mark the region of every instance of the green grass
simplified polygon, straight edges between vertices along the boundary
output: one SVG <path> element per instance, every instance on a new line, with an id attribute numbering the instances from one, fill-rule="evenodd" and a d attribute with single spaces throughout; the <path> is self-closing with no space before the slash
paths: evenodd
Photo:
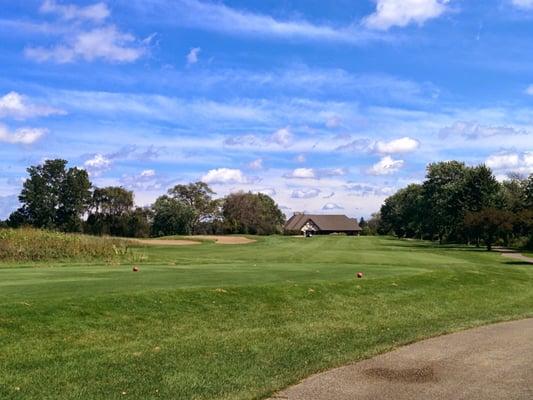
<path id="1" fill-rule="evenodd" d="M 131 271 L 132 264 L 79 263 L 53 262 L 0 264 L 0 399 L 260 399 L 312 373 L 368 357 L 415 340 L 491 322 L 533 316 L 533 266 L 507 259 L 498 254 L 465 247 L 438 247 L 426 242 L 402 241 L 388 238 L 318 237 L 308 239 L 268 236 L 248 245 L 224 246 L 208 243 L 187 247 L 145 247 L 134 250 L 136 259 L 143 259 L 138 274 Z M 357 280 L 354 276 L 359 270 L 365 273 L 364 279 Z"/>

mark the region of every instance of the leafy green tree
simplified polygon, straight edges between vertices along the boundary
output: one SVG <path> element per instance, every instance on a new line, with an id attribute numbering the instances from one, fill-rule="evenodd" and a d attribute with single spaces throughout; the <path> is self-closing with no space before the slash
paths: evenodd
<path id="1" fill-rule="evenodd" d="M 512 232 L 514 219 L 514 215 L 510 212 L 493 208 L 487 208 L 477 212 L 468 212 L 465 216 L 465 226 L 478 234 L 484 242 L 488 251 L 492 250 L 492 247 L 495 242 L 500 239 L 506 239 L 510 232 Z"/>
<path id="2" fill-rule="evenodd" d="M 483 164 L 475 167 L 466 168 L 465 173 L 463 195 L 464 202 L 463 202 L 465 210 L 476 212 L 486 208 L 495 207 L 500 191 L 500 185 L 497 181 L 492 172 L 488 167 Z"/>
<path id="3" fill-rule="evenodd" d="M 281 232 L 285 219 L 284 215 L 276 204 L 273 199 L 266 195 L 260 193 L 256 194 L 240 192 L 231 194 L 224 199 L 222 209 L 222 213 L 226 230 L 231 233 L 256 234 L 265 235 L 277 233 Z"/>
<path id="4" fill-rule="evenodd" d="M 424 202 L 427 207 L 428 217 L 427 221 L 430 228 L 430 234 L 437 234 L 440 244 L 447 238 L 455 238 L 459 237 L 458 233 L 462 231 L 462 227 L 464 219 L 465 191 L 466 167 L 464 163 L 454 161 L 431 163 L 427 169 L 426 181 L 423 183 L 424 197 Z"/>
<path id="5" fill-rule="evenodd" d="M 129 230 L 130 219 L 132 215 L 134 204 L 134 193 L 121 187 L 106 187 L 104 188 L 95 188 L 92 195 L 90 210 L 86 224 L 88 233 L 100 235 L 127 236 L 131 236 Z"/>
<path id="6" fill-rule="evenodd" d="M 10 219 L 20 224 L 27 224 L 42 228 L 55 229 L 66 231 L 81 231 L 82 225 L 81 217 L 87 210 L 91 195 L 90 191 L 91 183 L 86 170 L 75 168 L 66 168 L 68 161 L 58 159 L 54 160 L 47 160 L 43 165 L 32 166 L 27 169 L 29 177 L 24 183 L 19 199 L 22 204 L 21 208 L 12 215 Z"/>
<path id="7" fill-rule="evenodd" d="M 147 207 L 138 207 L 127 213 L 127 228 L 125 236 L 132 237 L 149 237 L 151 234 L 153 214 L 151 209 Z"/>
<path id="8" fill-rule="evenodd" d="M 499 195 L 499 203 L 500 207 L 509 211 L 517 213 L 524 209 L 526 206 L 526 195 L 525 190 L 527 181 L 516 175 L 511 175 L 509 178 L 501 183 Z"/>
<path id="9" fill-rule="evenodd" d="M 183 234 L 191 234 L 192 221 L 196 218 L 195 210 L 188 204 L 176 198 L 164 195 L 158 198 L 152 207 L 153 217 L 152 232 L 154 236 L 163 236 Z"/>
<path id="10" fill-rule="evenodd" d="M 194 234 L 197 230 L 199 224 L 216 219 L 220 211 L 220 203 L 212 197 L 215 193 L 205 182 L 196 182 L 185 185 L 181 184 L 175 186 L 168 191 L 168 195 L 177 200 L 189 206 L 189 208 L 193 210 L 193 216 L 190 222 L 189 230 Z"/>
<path id="11" fill-rule="evenodd" d="M 381 220 L 382 226 L 387 232 L 391 232 L 400 237 L 413 237 L 422 235 L 422 225 L 424 220 L 423 209 L 423 190 L 421 185 L 412 184 L 407 187 L 398 191 L 397 193 L 387 198 L 381 210 Z"/>

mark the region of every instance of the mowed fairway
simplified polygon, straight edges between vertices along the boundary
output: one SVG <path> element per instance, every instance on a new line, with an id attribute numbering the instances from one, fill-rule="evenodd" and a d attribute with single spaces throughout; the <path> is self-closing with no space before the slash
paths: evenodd
<path id="1" fill-rule="evenodd" d="M 133 273 L 131 263 L 107 264 L 40 263 L 29 265 L 0 263 L 0 399 L 260 399 L 315 372 L 367 357 L 419 339 L 491 322 L 533 316 L 533 266 L 472 248 L 440 247 L 424 242 L 367 237 L 318 237 L 312 238 L 268 237 L 251 244 L 226 246 L 209 243 L 193 246 L 157 246 L 134 249 L 141 272 Z M 365 272 L 363 280 L 354 278 L 357 271 Z"/>

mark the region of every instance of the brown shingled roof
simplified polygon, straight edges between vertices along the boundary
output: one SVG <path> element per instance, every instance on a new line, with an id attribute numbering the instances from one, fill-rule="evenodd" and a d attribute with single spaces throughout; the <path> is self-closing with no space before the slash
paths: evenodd
<path id="1" fill-rule="evenodd" d="M 345 215 L 321 215 L 299 214 L 295 214 L 289 219 L 285 225 L 285 230 L 290 231 L 299 231 L 310 219 L 322 231 L 340 232 L 347 231 L 360 231 L 361 229 L 356 219 L 349 218 Z"/>

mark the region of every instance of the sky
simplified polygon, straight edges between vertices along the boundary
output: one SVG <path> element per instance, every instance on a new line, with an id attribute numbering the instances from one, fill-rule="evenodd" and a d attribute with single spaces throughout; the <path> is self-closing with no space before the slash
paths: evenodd
<path id="1" fill-rule="evenodd" d="M 95 1 L 41 0 L 0 0 L 0 218 L 6 218 L 18 205 L 17 197 L 26 176 L 26 168 L 52 158 L 65 158 L 71 166 L 86 168 L 96 186 L 119 185 L 134 191 L 137 205 L 148 205 L 175 184 L 204 180 L 221 196 L 240 190 L 265 193 L 273 197 L 288 216 L 296 211 L 345 214 L 354 217 L 367 217 L 377 211 L 385 198 L 406 185 L 423 181 L 427 163 L 455 159 L 470 165 L 486 163 L 500 180 L 510 173 L 533 174 L 533 0 L 109 0 Z"/>

